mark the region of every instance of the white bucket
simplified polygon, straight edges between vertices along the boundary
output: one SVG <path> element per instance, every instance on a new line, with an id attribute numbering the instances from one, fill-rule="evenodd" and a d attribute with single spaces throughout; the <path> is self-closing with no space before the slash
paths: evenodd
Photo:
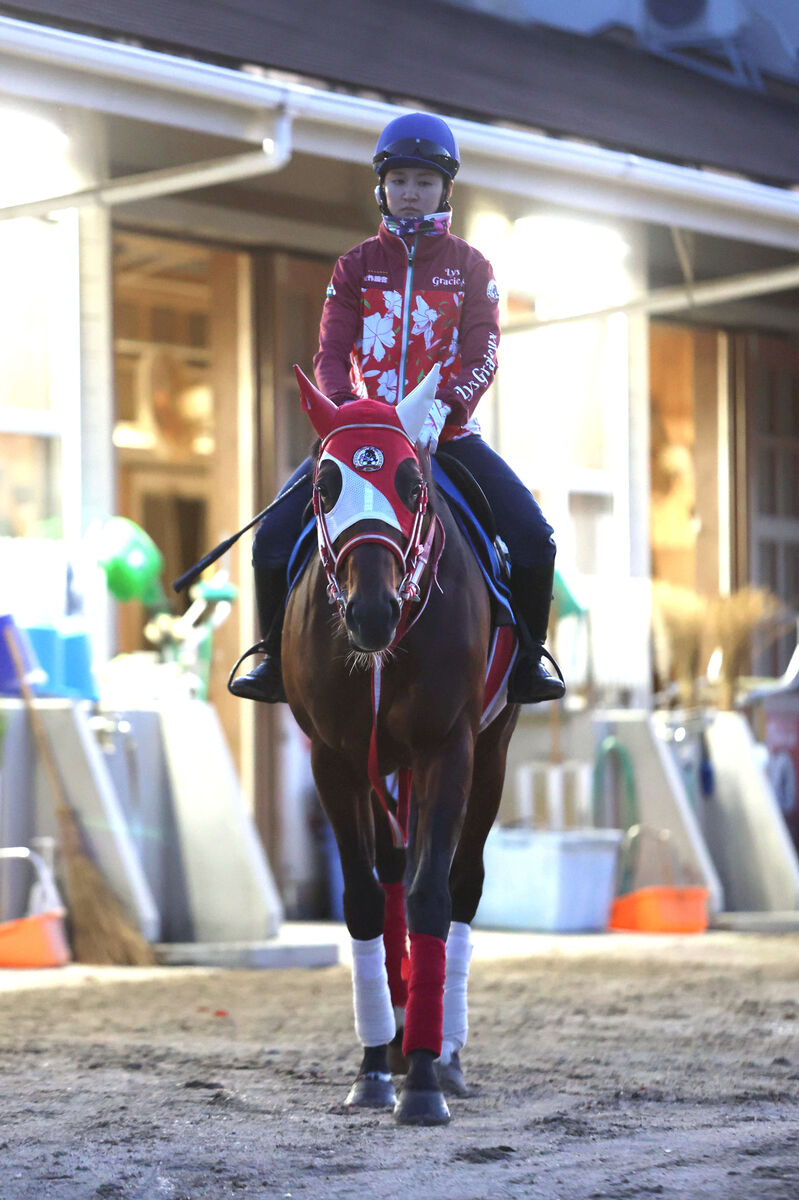
<path id="1" fill-rule="evenodd" d="M 623 831 L 612 829 L 552 830 L 496 827 L 489 835 L 484 850 L 485 884 L 475 923 L 479 927 L 556 932 L 587 932 L 606 930 L 615 891 L 617 859 Z"/>

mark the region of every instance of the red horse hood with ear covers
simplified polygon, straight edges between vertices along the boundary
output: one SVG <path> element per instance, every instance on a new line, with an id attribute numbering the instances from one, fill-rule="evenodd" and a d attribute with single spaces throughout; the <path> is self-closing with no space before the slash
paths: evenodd
<path id="1" fill-rule="evenodd" d="M 440 366 L 437 362 L 425 377 L 396 407 L 382 402 L 367 399 L 349 402 L 339 408 L 311 382 L 296 364 L 294 368 L 299 385 L 301 404 L 307 413 L 316 432 L 323 439 L 336 429 L 344 425 L 377 423 L 394 425 L 405 433 L 411 442 L 415 443 L 434 402 L 440 374 Z"/>

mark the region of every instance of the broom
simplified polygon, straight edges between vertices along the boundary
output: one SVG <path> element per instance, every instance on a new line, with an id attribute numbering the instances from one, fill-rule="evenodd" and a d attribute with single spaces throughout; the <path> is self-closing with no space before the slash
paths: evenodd
<path id="1" fill-rule="evenodd" d="M 149 943 L 131 924 L 120 903 L 93 862 L 86 855 L 76 815 L 68 802 L 48 740 L 27 679 L 23 660 L 13 629 L 7 625 L 3 632 L 21 692 L 26 713 L 53 797 L 60 836 L 66 902 L 69 915 L 70 939 L 74 960 L 85 963 L 119 965 L 151 965 L 156 961 Z"/>

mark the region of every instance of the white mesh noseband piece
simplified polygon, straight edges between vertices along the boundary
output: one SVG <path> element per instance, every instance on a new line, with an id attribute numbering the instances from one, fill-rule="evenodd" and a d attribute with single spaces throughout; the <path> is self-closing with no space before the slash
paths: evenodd
<path id="1" fill-rule="evenodd" d="M 341 492 L 334 505 L 324 517 L 331 542 L 335 542 L 342 533 L 360 521 L 369 519 L 380 521 L 401 531 L 400 524 L 389 501 L 376 487 L 346 464 L 328 452 L 324 452 L 320 459 L 320 464 L 326 460 L 332 461 L 340 470 L 342 481 Z"/>

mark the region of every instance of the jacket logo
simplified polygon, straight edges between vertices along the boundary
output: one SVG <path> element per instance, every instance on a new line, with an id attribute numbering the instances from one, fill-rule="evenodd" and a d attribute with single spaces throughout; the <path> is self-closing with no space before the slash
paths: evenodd
<path id="1" fill-rule="evenodd" d="M 488 299 L 493 303 L 498 303 L 500 298 L 499 291 L 496 281 L 492 278 L 487 285 L 486 294 Z"/>
<path id="2" fill-rule="evenodd" d="M 379 448 L 372 446 L 364 446 L 355 451 L 352 461 L 354 467 L 358 470 L 366 472 L 371 472 L 379 470 L 383 466 L 384 460 L 384 456 L 382 452 Z"/>
<path id="3" fill-rule="evenodd" d="M 384 274 L 375 274 L 369 273 L 364 275 L 364 282 L 379 283 L 384 284 L 388 283 L 388 277 Z"/>
<path id="4" fill-rule="evenodd" d="M 482 365 L 474 367 L 471 373 L 472 379 L 466 380 L 464 384 L 455 386 L 455 390 L 464 401 L 468 402 L 475 393 L 481 394 L 486 389 L 497 369 L 497 361 L 496 357 L 498 346 L 497 334 L 489 333 L 487 348 L 483 358 Z"/>

